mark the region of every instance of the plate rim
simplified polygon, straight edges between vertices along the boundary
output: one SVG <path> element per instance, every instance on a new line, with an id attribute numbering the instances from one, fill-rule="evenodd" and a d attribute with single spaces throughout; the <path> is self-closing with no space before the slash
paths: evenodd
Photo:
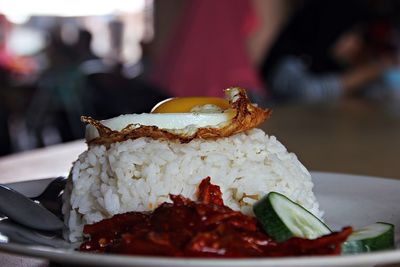
<path id="1" fill-rule="evenodd" d="M 84 264 L 94 265 L 100 262 L 104 265 L 123 266 L 174 266 L 178 267 L 189 266 L 225 266 L 230 266 L 234 267 L 245 266 L 319 266 L 323 265 L 328 266 L 352 266 L 366 264 L 370 265 L 379 264 L 397 263 L 400 262 L 400 249 L 352 255 L 328 256 L 314 256 L 271 258 L 242 258 L 238 259 L 216 258 L 176 258 L 170 257 L 140 256 L 100 254 L 96 254 L 84 253 L 72 250 L 56 249 L 50 247 L 26 245 L 9 243 L 0 243 L 0 252 L 4 252 L 22 256 L 28 256 L 36 258 L 48 259 L 48 260 L 61 263 Z M 343 177 L 344 176 L 356 179 L 364 179 L 366 178 L 386 180 L 400 183 L 398 179 L 392 178 L 344 173 L 315 171 L 310 171 L 312 177 L 318 176 L 324 179 L 330 176 Z M 24 181 L 8 184 L 20 184 L 37 181 L 50 180 L 48 177 L 40 180 L 28 181 Z"/>
<path id="2" fill-rule="evenodd" d="M 84 253 L 71 250 L 67 253 L 63 250 L 39 246 L 28 246 L 17 244 L 0 243 L 0 251 L 17 255 L 30 256 L 36 258 L 42 258 L 57 262 L 77 264 L 92 264 L 102 262 L 101 266 L 112 264 L 115 266 L 172 266 L 180 267 L 187 266 L 228 266 L 237 267 L 246 265 L 251 266 L 317 266 L 325 265 L 326 266 L 350 266 L 364 264 L 372 265 L 377 264 L 385 264 L 398 262 L 400 259 L 400 249 L 385 251 L 353 255 L 329 256 L 313 256 L 273 258 L 240 258 L 236 259 L 218 258 L 187 258 L 132 256 L 126 255 L 113 255 Z"/>

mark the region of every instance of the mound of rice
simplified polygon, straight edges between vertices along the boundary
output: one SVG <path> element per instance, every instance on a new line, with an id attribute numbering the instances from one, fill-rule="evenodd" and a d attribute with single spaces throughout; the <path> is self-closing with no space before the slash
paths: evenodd
<path id="1" fill-rule="evenodd" d="M 288 153 L 285 147 L 273 136 L 268 136 L 258 128 L 229 137 L 212 140 L 194 140 L 186 144 L 143 138 L 116 143 L 107 148 L 103 145 L 92 146 L 80 156 L 73 166 L 65 194 L 63 210 L 68 228 L 68 239 L 73 242 L 78 241 L 82 238 L 83 225 L 93 223 L 120 213 L 131 211 L 143 211 L 153 209 L 163 202 L 169 201 L 169 194 L 178 194 L 194 199 L 197 186 L 203 178 L 210 176 L 212 183 L 220 186 L 225 204 L 235 210 L 239 210 L 246 214 L 252 214 L 252 204 L 270 191 L 277 191 L 306 207 L 317 216 L 321 215 L 316 199 L 312 191 L 313 185 L 310 174 L 293 153 Z"/>

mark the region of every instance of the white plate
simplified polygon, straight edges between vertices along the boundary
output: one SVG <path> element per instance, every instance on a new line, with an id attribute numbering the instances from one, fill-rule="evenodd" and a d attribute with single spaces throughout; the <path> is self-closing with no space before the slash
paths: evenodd
<path id="1" fill-rule="evenodd" d="M 399 203 L 400 181 L 388 179 L 362 176 L 313 172 L 314 190 L 325 214 L 325 221 L 334 229 L 339 229 L 344 226 L 350 225 L 356 228 L 380 221 L 390 222 L 396 225 L 396 242 L 398 249 L 388 251 L 347 256 L 299 257 L 284 258 L 244 259 L 200 259 L 130 256 L 104 255 L 82 253 L 71 250 L 54 249 L 47 247 L 32 246 L 7 243 L 0 244 L 0 251 L 8 252 L 23 255 L 49 259 L 56 262 L 67 264 L 75 264 L 93 266 L 133 266 L 176 267 L 180 266 L 201 267 L 221 266 L 225 267 L 244 266 L 333 266 L 370 266 L 389 263 L 400 263 L 400 250 L 399 246 L 400 228 L 400 207 Z M 41 191 L 49 181 L 42 180 L 12 184 L 11 186 L 17 190 L 31 196 Z"/>

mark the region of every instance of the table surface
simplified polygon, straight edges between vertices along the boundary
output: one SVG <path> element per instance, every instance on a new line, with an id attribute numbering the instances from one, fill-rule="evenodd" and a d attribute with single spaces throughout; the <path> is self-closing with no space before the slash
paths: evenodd
<path id="1" fill-rule="evenodd" d="M 393 178 L 400 179 L 400 165 L 397 158 L 400 148 L 400 108 L 363 102 L 346 102 L 337 104 L 299 105 L 291 105 L 273 108 L 273 116 L 260 127 L 270 135 L 275 135 L 290 151 L 295 153 L 305 166 L 310 170 L 358 174 Z M 0 183 L 6 183 L 52 177 L 67 174 L 73 162 L 81 152 L 86 149 L 86 145 L 82 139 L 77 141 L 0 158 Z M 49 266 L 48 261 L 19 257 L 0 253 L 0 266 L 33 267 L 39 267 Z"/>
<path id="2" fill-rule="evenodd" d="M 354 101 L 339 104 L 315 105 L 302 105 L 281 107 L 274 109 L 272 117 L 261 126 L 269 134 L 274 135 L 286 146 L 288 150 L 295 153 L 303 164 L 310 170 L 359 174 L 400 179 L 400 166 L 397 155 L 400 151 L 400 103 L 398 107 L 379 105 L 371 103 Z"/>

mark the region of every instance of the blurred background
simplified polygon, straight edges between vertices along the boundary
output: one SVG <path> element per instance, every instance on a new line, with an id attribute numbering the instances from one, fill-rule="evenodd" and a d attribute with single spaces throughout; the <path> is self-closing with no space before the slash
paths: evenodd
<path id="1" fill-rule="evenodd" d="M 223 89 L 230 86 L 241 86 L 247 89 L 252 100 L 265 108 L 306 103 L 323 103 L 340 102 L 350 99 L 367 101 L 372 104 L 396 107 L 400 98 L 399 50 L 400 46 L 400 2 L 388 0 L 339 1 L 297 0 L 142 0 L 84 1 L 72 0 L 46 1 L 0 0 L 0 156 L 83 138 L 85 129 L 80 121 L 81 114 L 103 119 L 125 113 L 137 113 L 148 112 L 159 101 L 172 96 L 222 96 Z"/>

